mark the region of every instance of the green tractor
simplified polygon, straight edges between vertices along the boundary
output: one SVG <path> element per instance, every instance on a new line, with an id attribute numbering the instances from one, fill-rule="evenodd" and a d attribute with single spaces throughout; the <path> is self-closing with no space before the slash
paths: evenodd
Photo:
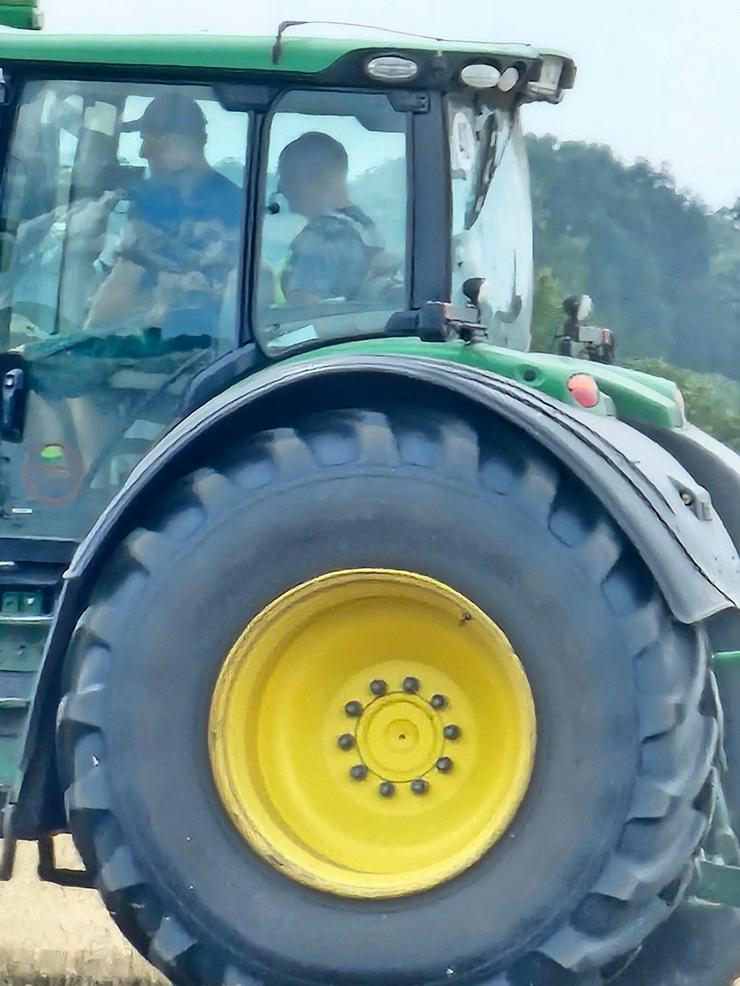
<path id="1" fill-rule="evenodd" d="M 448 42 L 395 35 L 350 41 L 308 38 L 290 21 L 274 37 L 74 37 L 35 32 L 32 5 L 5 2 L 0 47 L 0 352 L 0 629 L 0 791 L 2 878 L 11 878 L 17 840 L 37 841 L 42 879 L 97 889 L 125 936 L 175 983 L 191 986 L 589 986 L 606 982 L 727 986 L 740 969 L 740 732 L 740 459 L 688 422 L 675 384 L 593 359 L 528 352 L 532 306 L 532 223 L 520 108 L 531 101 L 558 102 L 576 76 L 570 58 L 527 46 Z M 58 868 L 52 837 L 71 832 L 85 869 Z M 570 346 L 586 307 L 571 298 Z M 582 354 L 612 339 L 586 337 Z"/>

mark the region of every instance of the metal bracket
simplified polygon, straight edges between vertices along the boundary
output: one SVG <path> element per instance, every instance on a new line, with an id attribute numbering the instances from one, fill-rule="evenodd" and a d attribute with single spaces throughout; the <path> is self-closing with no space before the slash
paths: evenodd
<path id="1" fill-rule="evenodd" d="M 740 866 L 734 866 L 708 860 L 698 860 L 696 875 L 688 890 L 688 894 L 706 902 L 740 908 Z"/>
<path id="2" fill-rule="evenodd" d="M 16 855 L 17 841 L 13 833 L 12 820 L 12 814 L 13 808 L 7 805 L 2 813 L 2 846 L 0 850 L 0 882 L 7 882 L 11 879 L 13 874 Z"/>
<path id="3" fill-rule="evenodd" d="M 474 310 L 470 308 L 457 308 L 446 302 L 427 302 L 422 307 L 418 315 L 417 330 L 421 339 L 425 341 L 443 342 L 458 339 L 468 343 L 479 341 L 485 341 L 486 335 L 485 328 L 478 323 L 469 320 Z"/>
<path id="4" fill-rule="evenodd" d="M 55 850 L 52 836 L 45 836 L 38 840 L 38 851 L 39 861 L 37 871 L 40 880 L 56 884 L 65 887 L 73 887 L 85 889 L 95 889 L 94 876 L 87 870 L 76 870 L 56 867 Z"/>

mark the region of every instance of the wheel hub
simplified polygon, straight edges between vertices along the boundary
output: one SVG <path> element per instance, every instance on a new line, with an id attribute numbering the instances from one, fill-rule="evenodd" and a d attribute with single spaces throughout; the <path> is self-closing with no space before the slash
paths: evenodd
<path id="1" fill-rule="evenodd" d="M 287 875 L 312 887 L 345 896 L 392 897 L 430 888 L 471 866 L 504 832 L 526 792 L 533 764 L 535 736 L 534 706 L 524 670 L 501 631 L 486 614 L 449 586 L 419 574 L 383 570 L 348 570 L 322 576 L 281 595 L 250 623 L 225 660 L 211 703 L 209 742 L 215 785 L 228 813 L 251 847 Z"/>
<path id="2" fill-rule="evenodd" d="M 437 762 L 444 753 L 446 744 L 450 742 L 445 735 L 445 722 L 439 708 L 420 694 L 412 694 L 400 689 L 371 700 L 362 710 L 350 744 L 343 733 L 337 744 L 338 751 L 356 750 L 362 762 L 378 780 L 388 780 L 413 790 L 412 782 L 434 772 Z M 417 793 L 426 793 L 429 788 L 428 780 L 426 785 L 417 785 Z"/>

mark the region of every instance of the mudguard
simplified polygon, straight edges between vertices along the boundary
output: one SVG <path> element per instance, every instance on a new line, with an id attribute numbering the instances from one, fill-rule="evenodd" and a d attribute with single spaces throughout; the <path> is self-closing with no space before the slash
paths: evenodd
<path id="1" fill-rule="evenodd" d="M 139 463 L 123 490 L 102 515 L 77 552 L 65 577 L 68 583 L 87 584 L 140 505 L 188 454 L 208 433 L 214 438 L 223 424 L 238 414 L 250 431 L 274 409 L 294 404 L 310 407 L 331 403 L 330 390 L 354 393 L 375 376 L 374 393 L 404 392 L 408 401 L 409 385 L 452 392 L 522 428 L 549 450 L 590 487 L 634 543 L 655 576 L 677 620 L 691 624 L 728 608 L 740 607 L 740 559 L 706 492 L 668 452 L 626 424 L 568 407 L 518 383 L 487 372 L 417 357 L 347 355 L 326 357 L 272 367 L 236 385 L 203 406 L 169 432 Z"/>
<path id="2" fill-rule="evenodd" d="M 260 372 L 226 390 L 177 424 L 142 460 L 77 551 L 67 572 L 53 628 L 48 639 L 22 771 L 25 775 L 35 746 L 36 727 L 54 718 L 48 703 L 56 701 L 58 675 L 69 640 L 103 563 L 123 536 L 136 525 L 143 509 L 159 491 L 206 459 L 208 446 L 228 442 L 230 434 L 279 425 L 297 411 L 352 405 L 367 395 L 385 400 L 421 401 L 456 400 L 510 422 L 527 432 L 591 488 L 642 555 L 655 577 L 676 619 L 691 624 L 740 605 L 740 560 L 728 534 L 713 507 L 708 494 L 668 452 L 626 424 L 566 406 L 530 388 L 491 373 L 434 359 L 393 355 L 340 355 L 279 364 Z M 41 757 L 47 743 L 38 743 Z"/>

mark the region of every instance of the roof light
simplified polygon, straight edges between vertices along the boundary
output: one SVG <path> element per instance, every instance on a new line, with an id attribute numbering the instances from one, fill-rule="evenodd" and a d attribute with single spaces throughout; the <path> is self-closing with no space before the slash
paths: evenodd
<path id="1" fill-rule="evenodd" d="M 385 55 L 370 59 L 366 65 L 366 74 L 374 79 L 389 82 L 398 82 L 409 81 L 415 78 L 419 71 L 419 66 L 414 60 L 396 55 Z"/>
<path id="2" fill-rule="evenodd" d="M 520 78 L 520 74 L 517 68 L 510 66 L 502 73 L 498 83 L 498 88 L 504 92 L 509 92 L 516 86 Z"/>
<path id="3" fill-rule="evenodd" d="M 588 374 L 582 373 L 578 373 L 571 376 L 567 383 L 567 388 L 573 398 L 581 407 L 589 409 L 598 405 L 600 398 L 600 394 L 598 386 L 594 378 Z"/>
<path id="4" fill-rule="evenodd" d="M 564 58 L 552 55 L 544 55 L 541 59 L 541 65 L 539 77 L 536 81 L 530 81 L 527 88 L 528 94 L 556 102 L 560 94 L 560 82 L 564 64 Z"/>
<path id="5" fill-rule="evenodd" d="M 492 65 L 480 63 L 466 65 L 460 72 L 460 79 L 466 85 L 476 89 L 494 88 L 499 81 L 501 76 L 500 72 L 496 67 Z"/>

